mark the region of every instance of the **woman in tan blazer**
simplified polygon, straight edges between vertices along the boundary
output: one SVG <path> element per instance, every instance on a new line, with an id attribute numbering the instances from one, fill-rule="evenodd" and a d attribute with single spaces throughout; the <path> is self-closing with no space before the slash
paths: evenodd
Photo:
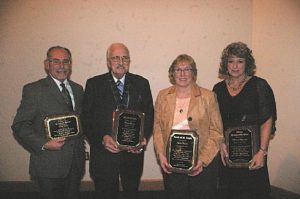
<path id="1" fill-rule="evenodd" d="M 168 198 L 176 199 L 177 198 L 214 198 L 216 193 L 218 160 L 217 156 L 219 153 L 220 145 L 223 140 L 223 129 L 222 122 L 216 97 L 213 92 L 198 86 L 196 82 L 197 76 L 197 71 L 196 64 L 191 56 L 183 54 L 178 56 L 173 62 L 169 69 L 169 78 L 173 86 L 160 91 L 156 100 L 155 107 L 154 134 L 154 145 L 157 158 L 163 174 L 165 188 Z M 188 130 L 195 129 L 199 137 L 198 154 L 198 160 L 190 172 L 184 174 L 173 172 L 168 162 L 166 153 L 169 136 L 172 129 L 183 129 Z"/>

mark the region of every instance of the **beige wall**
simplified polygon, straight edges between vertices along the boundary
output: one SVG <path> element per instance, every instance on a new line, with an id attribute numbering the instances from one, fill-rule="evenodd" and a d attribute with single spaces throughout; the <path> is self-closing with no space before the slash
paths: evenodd
<path id="1" fill-rule="evenodd" d="M 0 113 L 0 181 L 29 181 L 28 168 L 28 162 L 29 154 L 13 139 L 10 127 L 21 97 L 21 92 L 23 85 L 45 76 L 42 63 L 47 49 L 51 46 L 59 44 L 70 48 L 73 54 L 73 72 L 72 79 L 84 85 L 87 78 L 107 71 L 105 60 L 105 51 L 109 44 L 117 41 L 124 42 L 130 48 L 132 60 L 131 72 L 140 74 L 149 79 L 153 93 L 154 101 L 159 90 L 170 85 L 167 76 L 167 71 L 170 64 L 179 53 L 186 53 L 194 57 L 199 69 L 198 84 L 210 89 L 218 81 L 217 74 L 219 60 L 222 49 L 229 43 L 235 41 L 243 41 L 253 48 L 258 67 L 258 75 L 268 80 L 275 92 L 278 109 L 278 132 L 270 147 L 270 153 L 269 164 L 272 184 L 285 189 L 300 193 L 300 175 L 299 171 L 300 161 L 299 153 L 295 152 L 300 141 L 297 125 L 299 110 L 299 75 L 300 29 L 298 21 L 300 10 L 299 1 L 295 0 L 263 0 L 228 0 L 224 1 L 220 0 L 118 0 L 114 1 L 106 0 L 54 0 L 50 1 L 28 0 L 0 0 L 0 70 L 2 75 L 0 81 L 1 94 L 0 99 L 1 108 Z M 150 143 L 146 157 L 143 179 L 161 179 L 161 175 L 153 153 L 152 143 Z M 83 180 L 89 181 L 88 169 Z"/>
<path id="2" fill-rule="evenodd" d="M 278 110 L 277 134 L 271 143 L 269 161 L 271 183 L 276 186 L 299 193 L 300 193 L 300 155 L 299 151 L 300 137 L 299 125 L 300 101 L 300 70 L 299 66 L 300 60 L 300 0 L 294 0 L 284 1 L 282 0 L 255 0 L 253 4 L 253 28 L 252 32 L 253 50 L 256 55 L 256 59 L 258 67 L 258 74 L 266 78 L 272 86 L 276 95 L 277 106 Z"/>

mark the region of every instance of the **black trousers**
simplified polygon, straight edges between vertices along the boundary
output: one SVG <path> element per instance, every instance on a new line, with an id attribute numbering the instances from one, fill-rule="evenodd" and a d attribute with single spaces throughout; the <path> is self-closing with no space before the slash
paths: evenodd
<path id="1" fill-rule="evenodd" d="M 163 178 L 164 176 L 164 181 L 165 189 L 168 199 L 180 199 L 184 198 L 189 199 L 215 199 L 217 195 L 217 182 L 218 166 L 219 158 L 215 158 L 208 167 L 204 167 L 203 171 L 199 175 L 195 176 L 189 176 L 185 174 L 181 174 L 173 173 L 169 175 L 164 173 Z"/>
<path id="2" fill-rule="evenodd" d="M 92 176 L 95 185 L 96 197 L 94 198 L 101 199 L 116 199 L 120 198 L 119 190 L 120 186 L 119 182 L 121 182 L 123 192 L 122 193 L 122 198 L 127 199 L 138 199 L 138 190 L 143 169 L 144 154 L 134 154 L 126 152 L 121 152 L 117 154 L 113 154 L 107 151 L 108 150 L 103 150 L 101 153 L 97 163 L 97 171 L 93 171 L 97 174 Z"/>

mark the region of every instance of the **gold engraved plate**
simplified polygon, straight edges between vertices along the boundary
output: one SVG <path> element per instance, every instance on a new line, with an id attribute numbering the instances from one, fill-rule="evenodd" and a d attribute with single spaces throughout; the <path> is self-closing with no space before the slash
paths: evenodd
<path id="1" fill-rule="evenodd" d="M 118 109 L 114 111 L 113 110 L 112 122 L 113 126 L 112 127 L 112 136 L 115 141 L 116 141 L 117 145 L 120 150 L 126 150 L 134 148 L 138 148 L 142 147 L 141 144 L 144 138 L 144 126 L 145 114 L 141 112 L 131 110 L 123 109 Z"/>
<path id="2" fill-rule="evenodd" d="M 67 139 L 74 138 L 80 135 L 81 133 L 81 127 L 80 118 L 78 114 L 64 114 L 60 115 L 53 115 L 49 116 L 44 119 L 45 130 L 47 139 L 51 140 L 60 137 L 64 137 Z"/>
<path id="3" fill-rule="evenodd" d="M 258 151 L 259 147 L 259 140 L 258 129 L 257 127 L 253 125 L 254 126 L 245 126 L 228 128 L 225 132 L 225 142 L 227 147 L 228 157 L 225 159 L 228 166 L 228 167 L 233 168 L 248 168 L 250 164 L 254 154 Z"/>
<path id="4" fill-rule="evenodd" d="M 170 168 L 171 166 L 171 171 L 178 173 L 182 173 L 187 174 L 194 168 L 197 163 L 198 159 L 198 146 L 199 140 L 198 135 L 195 130 L 172 130 L 170 135 L 169 138 L 167 149 L 167 157 Z"/>

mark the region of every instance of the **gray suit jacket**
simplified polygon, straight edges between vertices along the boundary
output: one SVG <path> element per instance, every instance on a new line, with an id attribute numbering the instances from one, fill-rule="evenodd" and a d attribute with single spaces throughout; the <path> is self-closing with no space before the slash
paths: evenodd
<path id="1" fill-rule="evenodd" d="M 16 138 L 30 153 L 30 165 L 29 172 L 32 176 L 54 178 L 58 178 L 65 177 L 68 173 L 71 167 L 71 164 L 76 164 L 76 167 L 79 168 L 81 173 L 83 174 L 85 161 L 84 158 L 84 143 L 83 136 L 75 139 L 67 140 L 61 150 L 54 151 L 46 150 L 42 150 L 42 146 L 47 142 L 45 134 L 44 119 L 48 116 L 54 114 L 62 114 L 68 112 L 68 108 L 62 96 L 58 87 L 50 76 L 32 83 L 25 85 L 23 89 L 22 100 L 13 122 L 12 129 Z M 75 101 L 75 109 L 79 114 L 81 111 L 81 107 L 83 95 L 83 90 L 82 86 L 69 80 L 70 86 L 71 86 Z"/>

